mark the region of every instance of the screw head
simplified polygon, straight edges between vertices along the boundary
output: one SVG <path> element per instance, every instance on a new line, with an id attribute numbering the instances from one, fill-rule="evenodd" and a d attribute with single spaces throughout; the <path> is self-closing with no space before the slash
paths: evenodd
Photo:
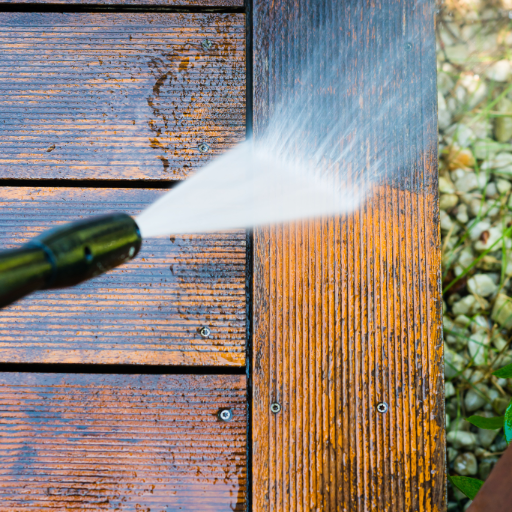
<path id="1" fill-rule="evenodd" d="M 377 411 L 382 414 L 386 413 L 388 410 L 388 405 L 386 402 L 382 402 L 377 405 Z"/>
<path id="2" fill-rule="evenodd" d="M 278 414 L 281 410 L 281 405 L 278 403 L 276 402 L 271 404 L 270 409 L 273 414 Z"/>
<path id="3" fill-rule="evenodd" d="M 227 422 L 231 421 L 233 417 L 233 413 L 231 409 L 229 408 L 222 408 L 224 409 L 220 409 L 218 413 L 218 417 L 221 421 L 226 422 Z"/>
<path id="4" fill-rule="evenodd" d="M 205 143 L 201 143 L 198 147 L 199 151 L 203 153 L 205 153 L 209 151 L 210 147 L 209 145 Z"/>
<path id="5" fill-rule="evenodd" d="M 206 38 L 201 43 L 202 48 L 207 51 L 208 50 L 210 50 L 213 46 L 213 42 L 210 40 Z"/>
<path id="6" fill-rule="evenodd" d="M 411 51 L 413 47 L 412 43 L 409 42 L 405 44 L 405 50 L 407 51 Z"/>
<path id="7" fill-rule="evenodd" d="M 207 338 L 211 334 L 211 330 L 209 327 L 205 326 L 204 326 L 199 330 L 200 334 L 203 338 Z"/>

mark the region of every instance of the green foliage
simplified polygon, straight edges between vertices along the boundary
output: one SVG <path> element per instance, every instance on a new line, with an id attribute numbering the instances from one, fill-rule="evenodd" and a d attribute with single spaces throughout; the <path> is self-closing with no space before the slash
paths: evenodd
<path id="1" fill-rule="evenodd" d="M 512 439 L 512 401 L 511 401 L 508 406 L 505 412 L 504 421 L 504 429 L 505 437 L 508 444 Z"/>
<path id="2" fill-rule="evenodd" d="M 489 418 L 477 415 L 473 415 L 466 419 L 470 423 L 482 429 L 494 430 L 502 428 L 504 425 L 504 416 Z"/>
<path id="3" fill-rule="evenodd" d="M 512 378 L 512 364 L 509 364 L 499 369 L 494 372 L 493 371 L 493 375 L 499 378 Z"/>
<path id="4" fill-rule="evenodd" d="M 447 476 L 452 485 L 461 491 L 465 495 L 472 500 L 473 500 L 480 489 L 484 482 L 478 479 L 464 476 Z"/>

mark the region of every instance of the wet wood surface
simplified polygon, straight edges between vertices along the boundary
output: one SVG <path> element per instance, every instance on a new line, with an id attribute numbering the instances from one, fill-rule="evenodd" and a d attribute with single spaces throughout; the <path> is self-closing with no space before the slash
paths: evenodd
<path id="1" fill-rule="evenodd" d="M 245 362 L 246 317 L 246 235 L 244 231 L 156 238 L 144 241 L 141 251 L 134 260 L 108 273 L 73 288 L 37 292 L 0 311 L 0 362 L 73 363 L 113 364 L 210 365 L 243 366 Z M 161 190 L 139 189 L 105 189 L 0 187 L 0 249 L 16 247 L 42 231 L 60 223 L 114 211 L 121 211 L 134 215 L 166 192 Z M 204 339 L 199 332 L 203 326 L 209 327 L 212 333 Z"/>
<path id="2" fill-rule="evenodd" d="M 254 0 L 254 122 L 256 138 L 263 135 L 268 122 L 299 76 L 311 81 L 311 109 L 320 111 L 337 92 L 323 84 L 324 69 L 307 75 L 308 62 L 315 64 L 313 43 L 322 33 L 339 64 L 348 85 L 345 97 L 358 105 L 370 128 L 356 127 L 363 135 L 356 149 L 363 154 L 363 165 L 375 145 L 379 104 L 397 101 L 383 122 L 389 136 L 389 165 L 371 188 L 367 200 L 351 215 L 290 226 L 256 230 L 254 237 L 253 357 L 252 450 L 253 508 L 259 512 L 272 511 L 445 511 L 444 399 L 443 392 L 439 233 L 437 195 L 437 139 L 433 2 L 346 2 L 330 0 L 320 3 L 306 1 L 298 7 L 292 0 Z M 384 53 L 389 46 L 389 53 L 397 56 L 400 74 L 383 76 Z M 274 415 L 269 408 L 275 401 L 283 407 Z M 378 404 L 386 404 L 387 411 L 378 412 Z M 337 109 L 327 110 L 322 115 L 335 115 Z M 408 110 L 404 106 L 418 103 L 419 107 Z"/>
<path id="3" fill-rule="evenodd" d="M 245 376 L 169 375 L 104 375 L 24 373 L 0 373 L 0 510 L 73 510 L 208 511 L 222 512 L 246 510 L 247 483 L 246 472 L 246 388 Z M 234 418 L 228 422 L 219 421 L 217 414 L 223 408 L 231 409 Z"/>
<path id="4" fill-rule="evenodd" d="M 132 5 L 141 6 L 171 6 L 194 7 L 244 7 L 244 0 L 4 0 L 3 3 L 10 4 L 56 4 L 77 5 L 81 4 L 98 5 L 120 5 L 128 6 Z"/>
<path id="5" fill-rule="evenodd" d="M 165 180 L 182 179 L 214 157 L 245 138 L 245 14 L 193 13 L 5 13 L 0 13 L 0 178 L 61 179 L 138 179 Z"/>

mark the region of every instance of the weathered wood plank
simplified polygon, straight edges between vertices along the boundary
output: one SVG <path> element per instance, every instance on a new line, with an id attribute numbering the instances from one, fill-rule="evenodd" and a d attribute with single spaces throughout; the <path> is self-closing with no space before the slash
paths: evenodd
<path id="1" fill-rule="evenodd" d="M 110 510 L 207 511 L 246 510 L 246 385 L 244 376 L 131 375 L 0 373 L 0 510 Z M 228 422 L 221 422 L 216 415 L 223 408 L 231 408 L 234 418 Z"/>
<path id="2" fill-rule="evenodd" d="M 253 407 L 253 507 L 259 511 L 444 511 L 444 430 L 439 235 L 437 193 L 437 140 L 433 1 L 337 1 L 254 0 L 254 123 L 256 138 L 261 136 L 280 105 L 299 90 L 309 91 L 307 108 L 324 117 L 357 112 L 357 123 L 348 134 L 337 117 L 331 125 L 340 130 L 339 144 L 365 156 L 360 160 L 343 155 L 348 163 L 364 169 L 383 139 L 389 154 L 379 182 L 372 185 L 368 199 L 352 214 L 339 218 L 257 230 L 254 237 Z M 339 66 L 339 78 L 335 84 L 325 83 L 326 70 L 321 64 L 325 51 Z M 321 133 L 309 132 L 307 143 L 321 139 Z M 269 410 L 273 401 L 283 406 L 277 415 Z M 386 403 L 389 411 L 378 413 L 377 404 Z M 361 137 L 351 147 L 347 139 Z M 380 118 L 381 108 L 388 108 Z"/>
<path id="3" fill-rule="evenodd" d="M 246 234 L 242 231 L 202 235 L 167 237 L 146 240 L 137 258 L 126 265 L 74 288 L 38 292 L 0 311 L 0 362 L 83 363 L 109 364 L 113 363 L 203 365 L 227 365 L 242 366 L 245 362 L 246 312 Z M 100 189 L 0 187 L 0 248 L 13 248 L 56 224 L 114 211 L 136 214 L 162 194 L 161 190 L 137 189 Z M 205 339 L 199 333 L 201 326 L 209 326 L 212 335 Z"/>
<path id="4" fill-rule="evenodd" d="M 3 0 L 5 4 L 56 4 L 75 5 L 79 4 L 100 5 L 121 5 L 128 6 L 132 5 L 165 6 L 202 7 L 244 7 L 244 0 Z"/>
<path id="5" fill-rule="evenodd" d="M 0 178 L 63 179 L 142 179 L 161 180 L 180 179 L 245 138 L 245 16 L 241 14 L 125 13 L 4 13 L 0 13 Z M 208 49 L 202 47 L 206 40 L 213 45 Z"/>

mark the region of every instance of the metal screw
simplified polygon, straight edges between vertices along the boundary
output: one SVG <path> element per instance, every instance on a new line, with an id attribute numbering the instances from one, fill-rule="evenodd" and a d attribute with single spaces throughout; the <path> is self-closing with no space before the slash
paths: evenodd
<path id="1" fill-rule="evenodd" d="M 211 49 L 213 46 L 213 42 L 206 38 L 206 39 L 201 42 L 201 45 L 203 49 L 207 51 Z"/>
<path id="2" fill-rule="evenodd" d="M 275 402 L 276 403 L 272 403 L 270 407 L 271 412 L 275 414 L 279 413 L 281 410 L 281 406 L 279 403 Z"/>
<path id="3" fill-rule="evenodd" d="M 412 42 L 411 44 L 410 42 L 405 44 L 405 50 L 407 51 L 411 51 L 413 47 Z"/>
<path id="4" fill-rule="evenodd" d="M 388 405 L 386 402 L 382 402 L 377 405 L 377 410 L 378 412 L 383 414 L 387 412 L 388 410 Z"/>
<path id="5" fill-rule="evenodd" d="M 200 329 L 200 335 L 204 338 L 208 338 L 206 337 L 210 336 L 211 332 L 210 328 L 206 326 L 205 326 Z"/>
<path id="6" fill-rule="evenodd" d="M 225 409 L 221 409 L 218 413 L 218 417 L 221 421 L 226 422 L 231 421 L 233 417 L 233 413 L 231 409 L 229 408 L 223 408 Z"/>
<path id="7" fill-rule="evenodd" d="M 205 153 L 209 151 L 210 147 L 209 145 L 205 143 L 201 143 L 198 147 L 199 151 L 203 153 Z"/>

